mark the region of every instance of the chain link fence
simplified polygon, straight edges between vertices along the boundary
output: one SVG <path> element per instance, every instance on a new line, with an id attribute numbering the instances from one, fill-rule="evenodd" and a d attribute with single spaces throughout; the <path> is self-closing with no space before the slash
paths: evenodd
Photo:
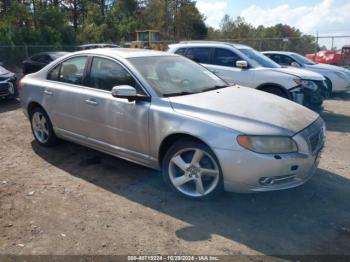
<path id="1" fill-rule="evenodd" d="M 286 38 L 263 38 L 241 39 L 207 39 L 207 41 L 222 41 L 248 45 L 260 51 L 274 50 L 287 51 L 291 51 L 299 53 L 303 55 L 314 52 L 319 50 L 319 47 L 330 49 L 339 50 L 345 45 L 350 45 L 350 36 L 304 36 L 296 38 L 292 37 Z M 77 51 L 81 48 L 77 45 L 64 45 L 60 46 L 46 45 L 17 45 L 13 46 L 7 45 L 9 46 L 0 46 L 0 62 L 8 69 L 16 73 L 21 73 L 22 62 L 29 57 L 40 52 L 59 51 L 63 51 L 72 52 Z M 165 47 L 171 44 L 179 41 L 166 40 L 161 42 Z M 130 46 L 130 43 L 120 43 L 121 46 Z"/>
<path id="2" fill-rule="evenodd" d="M 22 69 L 22 62 L 29 57 L 35 54 L 42 52 L 58 51 L 62 51 L 73 52 L 79 50 L 78 46 L 63 46 L 41 45 L 17 45 L 15 46 L 0 46 L 0 61 L 4 67 L 11 71 L 16 73 L 20 73 Z"/>

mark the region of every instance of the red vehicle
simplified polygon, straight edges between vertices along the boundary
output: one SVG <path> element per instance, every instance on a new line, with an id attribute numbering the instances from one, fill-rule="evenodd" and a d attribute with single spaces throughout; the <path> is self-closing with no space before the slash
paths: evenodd
<path id="1" fill-rule="evenodd" d="M 344 45 L 341 50 L 335 51 L 326 50 L 324 51 L 320 51 L 315 54 L 306 54 L 305 56 L 309 59 L 317 63 L 322 63 L 335 65 L 340 66 L 350 66 L 350 45 Z"/>

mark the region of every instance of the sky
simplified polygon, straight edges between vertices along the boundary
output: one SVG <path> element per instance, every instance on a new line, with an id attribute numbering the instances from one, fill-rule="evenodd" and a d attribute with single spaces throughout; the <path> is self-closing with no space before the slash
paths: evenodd
<path id="1" fill-rule="evenodd" d="M 329 36 L 350 35 L 350 0 L 259 0 L 197 0 L 197 6 L 201 13 L 205 15 L 207 25 L 211 26 L 215 28 L 219 28 L 220 22 L 223 16 L 227 14 L 233 17 L 242 16 L 248 22 L 255 26 L 261 25 L 268 26 L 274 25 L 278 23 L 288 24 L 299 29 L 304 33 L 316 35 L 317 31 L 320 36 Z M 345 44 L 350 44 L 350 38 L 345 39 L 338 39 L 334 40 L 334 44 L 339 47 Z M 329 47 L 331 44 L 331 39 L 320 40 L 320 44 L 324 44 Z"/>

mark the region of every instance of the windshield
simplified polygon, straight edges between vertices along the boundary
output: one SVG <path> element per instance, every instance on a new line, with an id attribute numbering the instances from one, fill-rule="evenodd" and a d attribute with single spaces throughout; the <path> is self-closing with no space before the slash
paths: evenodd
<path id="1" fill-rule="evenodd" d="M 241 48 L 243 49 L 239 49 L 243 54 L 249 58 L 249 62 L 251 63 L 253 67 L 257 67 L 274 68 L 278 68 L 282 67 L 269 58 L 265 56 L 259 52 L 253 49 L 247 48 Z"/>
<path id="2" fill-rule="evenodd" d="M 299 54 L 291 54 L 290 56 L 298 62 L 298 63 L 306 65 L 315 65 L 316 63 L 311 60 L 310 60 L 303 56 Z"/>
<path id="3" fill-rule="evenodd" d="M 142 75 L 149 84 L 156 91 L 159 96 L 171 96 L 197 93 L 214 89 L 226 87 L 228 84 L 205 68 L 198 64 L 186 58 L 179 56 L 156 56 L 154 57 L 144 57 L 130 58 L 128 59 Z"/>

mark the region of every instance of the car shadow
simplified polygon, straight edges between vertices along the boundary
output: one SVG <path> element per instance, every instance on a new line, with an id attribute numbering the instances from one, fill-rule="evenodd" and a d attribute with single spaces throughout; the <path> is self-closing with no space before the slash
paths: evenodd
<path id="1" fill-rule="evenodd" d="M 15 99 L 9 99 L 11 100 L 4 99 L 0 99 L 0 113 L 3 113 L 16 110 L 19 108 L 20 108 L 20 104 L 19 100 Z"/>
<path id="2" fill-rule="evenodd" d="M 335 113 L 331 111 L 326 110 L 320 113 L 321 117 L 325 120 L 326 124 L 327 130 L 331 131 L 342 132 L 350 132 L 350 116 L 341 114 Z"/>
<path id="3" fill-rule="evenodd" d="M 83 179 L 115 194 L 185 222 L 190 225 L 179 229 L 174 233 L 177 238 L 192 242 L 210 240 L 214 234 L 239 243 L 261 253 L 278 257 L 291 256 L 327 254 L 350 254 L 350 180 L 326 170 L 318 169 L 316 175 L 307 183 L 300 187 L 288 190 L 257 194 L 240 194 L 226 193 L 216 199 L 204 202 L 187 200 L 168 190 L 158 172 L 81 146 L 66 142 L 54 148 L 44 148 L 39 146 L 33 140 L 32 147 L 37 155 L 58 168 L 63 170 L 73 176 Z M 229 250 L 224 247 L 222 252 L 236 254 L 234 250 Z"/>
<path id="4" fill-rule="evenodd" d="M 349 101 L 350 99 L 350 92 L 343 92 L 339 93 L 332 93 L 331 97 L 327 99 L 330 100 L 342 100 Z"/>

